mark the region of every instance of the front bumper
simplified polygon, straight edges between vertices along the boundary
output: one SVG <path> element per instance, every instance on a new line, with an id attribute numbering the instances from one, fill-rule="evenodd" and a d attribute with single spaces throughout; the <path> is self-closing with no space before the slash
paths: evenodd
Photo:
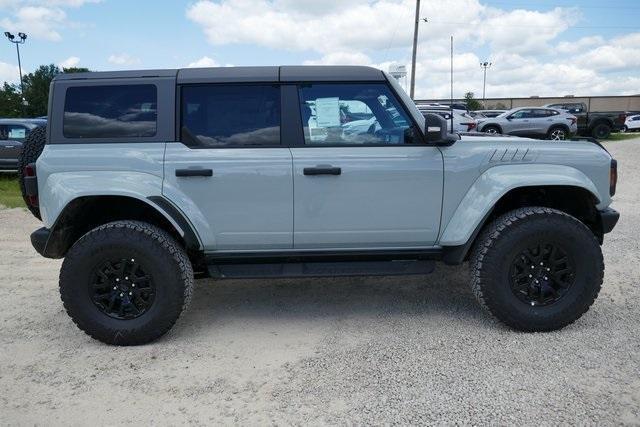
<path id="1" fill-rule="evenodd" d="M 601 227 L 602 233 L 605 234 L 611 232 L 617 223 L 619 219 L 620 215 L 617 211 L 613 209 L 608 207 L 601 211 L 598 211 L 599 219 Z"/>

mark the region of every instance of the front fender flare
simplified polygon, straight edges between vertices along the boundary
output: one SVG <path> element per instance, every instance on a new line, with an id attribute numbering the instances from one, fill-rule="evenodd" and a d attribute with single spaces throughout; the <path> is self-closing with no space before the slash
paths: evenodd
<path id="1" fill-rule="evenodd" d="M 442 228 L 442 233 L 439 239 L 439 246 L 456 246 L 465 245 L 471 238 L 499 200 L 508 192 L 517 188 L 547 186 L 570 186 L 582 188 L 590 192 L 598 201 L 602 200 L 594 183 L 582 172 L 569 166 L 546 164 L 519 164 L 515 165 L 500 165 L 490 168 L 477 178 L 457 207 L 450 219 Z"/>

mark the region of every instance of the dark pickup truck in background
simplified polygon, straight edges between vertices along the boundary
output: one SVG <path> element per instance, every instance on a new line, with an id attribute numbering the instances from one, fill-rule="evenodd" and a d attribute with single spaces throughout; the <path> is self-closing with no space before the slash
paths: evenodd
<path id="1" fill-rule="evenodd" d="M 618 132 L 624 128 L 626 116 L 626 112 L 590 112 L 586 104 L 582 102 L 563 102 L 561 103 L 554 103 L 545 105 L 545 107 L 567 111 L 577 117 L 578 133 L 580 135 L 593 137 L 599 139 L 605 139 L 613 132 Z"/>

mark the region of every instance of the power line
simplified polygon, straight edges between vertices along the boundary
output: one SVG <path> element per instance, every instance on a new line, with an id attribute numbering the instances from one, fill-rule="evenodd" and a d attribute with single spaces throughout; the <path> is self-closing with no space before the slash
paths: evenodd
<path id="1" fill-rule="evenodd" d="M 572 29 L 612 29 L 610 28 L 619 29 L 633 29 L 640 30 L 640 26 L 621 26 L 617 25 L 603 26 L 574 26 L 570 25 L 569 28 Z M 559 25 L 534 25 L 520 24 L 516 25 L 502 24 L 491 24 L 492 28 L 500 27 L 517 28 L 527 27 L 528 28 L 557 28 Z M 458 25 L 469 25 L 469 22 L 461 22 L 429 20 L 429 22 L 435 24 Z"/>
<path id="2" fill-rule="evenodd" d="M 612 6 L 586 6 L 571 4 L 559 4 L 557 1 L 551 0 L 549 5 L 544 7 L 563 7 L 567 8 L 590 9 L 612 9 Z M 502 1 L 491 1 L 490 6 L 495 4 L 500 5 L 520 7 L 532 7 L 531 3 L 518 3 Z M 628 6 L 620 6 L 616 5 L 615 10 L 625 9 L 628 10 L 640 10 L 640 7 Z M 543 2 L 545 0 L 537 0 L 536 5 Z"/>

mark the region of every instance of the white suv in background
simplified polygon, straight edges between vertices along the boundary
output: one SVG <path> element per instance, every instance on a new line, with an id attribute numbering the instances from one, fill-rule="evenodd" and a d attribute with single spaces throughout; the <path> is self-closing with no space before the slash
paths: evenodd
<path id="1" fill-rule="evenodd" d="M 623 129 L 624 132 L 633 131 L 640 131 L 640 114 L 637 114 L 633 115 L 627 116 Z"/>

